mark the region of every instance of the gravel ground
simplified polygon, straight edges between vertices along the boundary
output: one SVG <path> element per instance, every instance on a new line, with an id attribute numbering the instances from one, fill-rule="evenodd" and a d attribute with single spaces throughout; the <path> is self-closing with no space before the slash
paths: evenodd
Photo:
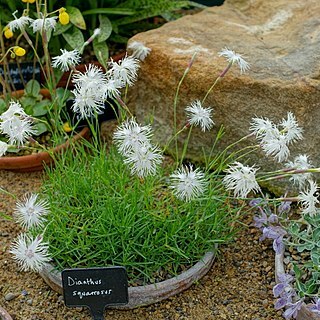
<path id="1" fill-rule="evenodd" d="M 249 226 L 243 228 L 234 242 L 222 247 L 219 256 L 208 274 L 200 281 L 184 292 L 161 303 L 129 311 L 106 310 L 106 319 L 117 319 L 121 320 L 138 319 L 166 319 L 171 320 L 194 319 L 198 320 L 211 319 L 235 319 L 240 320 L 245 319 L 260 320 L 264 319 L 273 320 L 282 319 L 281 312 L 274 312 L 273 305 L 272 287 L 274 283 L 273 262 L 273 253 L 270 243 L 258 243 L 259 234 L 257 230 Z M 14 320 L 43 320 L 66 319 L 70 320 L 91 319 L 89 312 L 85 308 L 70 309 L 65 307 L 61 296 L 51 290 L 37 274 L 28 272 L 20 272 L 11 258 L 8 249 L 12 240 L 20 231 L 19 227 L 13 222 L 0 217 L 0 305 L 8 311 Z M 20 196 L 29 191 L 36 191 L 41 183 L 41 173 L 16 173 L 0 171 L 0 186 L 6 190 Z M 13 199 L 0 193 L 0 212 L 11 214 L 14 203 Z M 250 225 L 252 217 L 242 217 L 243 222 Z M 4 298 L 13 298 L 9 302 Z"/>

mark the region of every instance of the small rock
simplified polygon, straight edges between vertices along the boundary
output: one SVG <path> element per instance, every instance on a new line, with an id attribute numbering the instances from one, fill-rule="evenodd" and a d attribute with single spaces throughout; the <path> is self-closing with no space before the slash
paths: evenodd
<path id="1" fill-rule="evenodd" d="M 33 299 L 29 299 L 26 301 L 28 305 L 32 305 L 33 301 Z"/>
<path id="2" fill-rule="evenodd" d="M 22 290 L 21 295 L 23 296 L 27 296 L 28 294 L 29 293 L 25 290 Z"/>
<path id="3" fill-rule="evenodd" d="M 268 274 L 269 271 L 271 271 L 272 267 L 270 266 L 269 266 L 265 268 L 265 270 Z"/>
<path id="4" fill-rule="evenodd" d="M 6 301 L 10 301 L 14 299 L 20 295 L 18 294 L 9 292 L 9 293 L 6 294 L 4 298 L 5 298 Z"/>

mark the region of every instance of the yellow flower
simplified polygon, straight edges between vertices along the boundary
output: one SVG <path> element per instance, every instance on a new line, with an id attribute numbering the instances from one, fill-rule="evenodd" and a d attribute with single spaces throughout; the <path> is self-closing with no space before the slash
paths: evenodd
<path id="1" fill-rule="evenodd" d="M 37 0 L 27 0 L 28 3 L 32 4 Z M 22 0 L 22 1 L 23 1 L 24 0 Z"/>
<path id="2" fill-rule="evenodd" d="M 65 8 L 61 8 L 59 11 L 59 22 L 63 25 L 67 25 L 69 23 L 70 19 L 69 14 L 67 13 Z"/>
<path id="3" fill-rule="evenodd" d="M 4 35 L 6 39 L 11 39 L 9 38 L 13 37 L 13 33 L 10 28 L 6 27 L 4 31 Z"/>
<path id="4" fill-rule="evenodd" d="M 22 0 L 22 2 L 27 3 L 29 1 L 27 0 Z"/>
<path id="5" fill-rule="evenodd" d="M 63 124 L 63 129 L 66 133 L 67 131 L 67 133 L 72 131 L 72 129 L 69 124 L 70 123 L 66 122 Z"/>
<path id="6" fill-rule="evenodd" d="M 13 50 L 15 54 L 16 55 L 20 57 L 25 55 L 26 51 L 26 50 L 21 47 L 17 46 L 13 48 Z"/>

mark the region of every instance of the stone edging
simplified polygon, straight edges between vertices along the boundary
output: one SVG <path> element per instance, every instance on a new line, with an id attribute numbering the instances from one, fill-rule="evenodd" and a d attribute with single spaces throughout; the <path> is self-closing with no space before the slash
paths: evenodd
<path id="1" fill-rule="evenodd" d="M 3 320 L 12 320 L 12 318 L 6 310 L 0 306 L 0 319 Z"/>

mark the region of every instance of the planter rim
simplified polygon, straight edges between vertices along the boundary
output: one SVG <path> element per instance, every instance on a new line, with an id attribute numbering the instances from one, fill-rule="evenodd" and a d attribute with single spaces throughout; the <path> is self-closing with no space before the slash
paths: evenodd
<path id="1" fill-rule="evenodd" d="M 0 318 L 3 320 L 12 320 L 12 318 L 9 314 L 4 308 L 0 306 Z"/>
<path id="2" fill-rule="evenodd" d="M 284 250 L 280 253 L 275 255 L 275 277 L 276 283 L 279 283 L 278 276 L 285 273 L 284 260 Z M 296 318 L 298 320 L 320 320 L 320 316 L 318 316 L 313 312 L 308 309 L 306 304 L 304 303 L 303 303 L 301 308 L 298 312 L 298 314 Z"/>
<path id="3" fill-rule="evenodd" d="M 174 277 L 154 284 L 149 284 L 144 286 L 128 287 L 129 302 L 125 305 L 113 306 L 108 306 L 108 308 L 128 310 L 143 306 L 145 306 L 159 302 L 179 293 L 189 288 L 194 283 L 202 278 L 210 269 L 214 261 L 216 250 L 208 252 L 194 265 L 185 271 Z M 55 291 L 63 295 L 63 293 L 61 273 L 56 270 L 52 264 L 46 264 L 42 271 L 41 270 L 40 275 L 49 286 Z"/>
<path id="4" fill-rule="evenodd" d="M 90 135 L 90 131 L 88 127 L 84 127 L 81 131 L 65 142 L 53 148 L 48 151 L 44 151 L 37 153 L 29 155 L 19 156 L 10 156 L 0 157 L 0 170 L 9 170 L 18 172 L 35 171 L 41 171 L 44 167 L 44 163 L 47 164 L 51 163 L 53 160 L 51 156 L 50 157 L 50 152 L 57 153 L 66 149 L 70 144 L 70 142 L 75 142 L 83 138 L 87 139 Z"/>

